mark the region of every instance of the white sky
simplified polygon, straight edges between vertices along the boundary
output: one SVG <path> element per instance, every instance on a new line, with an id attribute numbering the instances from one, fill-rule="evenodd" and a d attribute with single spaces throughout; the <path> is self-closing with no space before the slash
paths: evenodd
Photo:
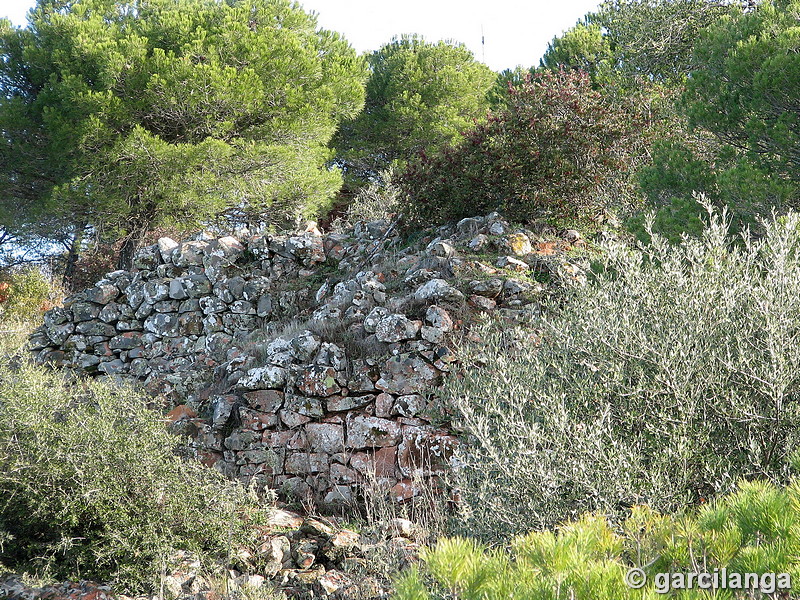
<path id="1" fill-rule="evenodd" d="M 527 66 L 537 65 L 550 40 L 571 26 L 586 13 L 597 8 L 599 0 L 405 0 L 300 0 L 305 9 L 318 13 L 320 25 L 325 28 L 341 32 L 359 52 L 375 50 L 396 35 L 407 33 L 419 33 L 429 40 L 452 39 L 466 44 L 480 61 L 482 57 L 490 67 L 497 71 L 519 65 Z M 0 0 L 0 17 L 8 17 L 17 25 L 25 25 L 25 12 L 35 4 L 35 0 Z M 485 39 L 485 56 L 481 47 L 481 30 L 482 26 Z"/>

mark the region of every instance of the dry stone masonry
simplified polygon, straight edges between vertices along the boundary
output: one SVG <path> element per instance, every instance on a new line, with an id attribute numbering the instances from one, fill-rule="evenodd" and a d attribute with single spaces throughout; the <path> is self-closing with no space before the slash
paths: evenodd
<path id="1" fill-rule="evenodd" d="M 351 231 L 322 235 L 313 227 L 295 235 L 253 235 L 216 238 L 202 233 L 181 243 L 165 238 L 137 253 L 132 271 L 117 271 L 48 312 L 30 342 L 38 360 L 91 375 L 133 382 L 161 401 L 176 432 L 193 436 L 201 460 L 229 476 L 328 504 L 353 502 L 366 478 L 382 485 L 399 502 L 416 494 L 414 482 L 448 468 L 457 438 L 433 425 L 441 408 L 432 403 L 431 392 L 454 367 L 453 336 L 464 332 L 466 316 L 486 310 L 513 320 L 534 309 L 547 284 L 569 284 L 583 279 L 584 267 L 566 258 L 563 251 L 584 242 L 570 230 L 561 240 L 545 230 L 514 229 L 496 213 L 432 231 L 417 244 L 406 245 L 385 220 L 356 225 Z"/>

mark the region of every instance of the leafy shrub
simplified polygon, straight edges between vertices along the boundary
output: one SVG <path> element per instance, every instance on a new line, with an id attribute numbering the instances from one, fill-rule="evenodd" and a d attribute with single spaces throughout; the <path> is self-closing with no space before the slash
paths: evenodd
<path id="1" fill-rule="evenodd" d="M 396 176 L 392 168 L 382 172 L 378 180 L 372 182 L 358 191 L 355 197 L 347 207 L 344 215 L 334 222 L 334 227 L 340 231 L 353 226 L 359 221 L 364 222 L 375 221 L 384 219 L 389 221 L 396 213 L 401 212 L 400 191 L 396 183 Z"/>
<path id="2" fill-rule="evenodd" d="M 400 186 L 412 199 L 411 216 L 421 222 L 440 222 L 500 210 L 510 219 L 524 221 L 542 209 L 572 214 L 588 210 L 600 195 L 604 181 L 617 171 L 626 169 L 627 158 L 637 131 L 643 127 L 632 108 L 593 89 L 588 74 L 577 71 L 544 71 L 527 78 L 517 87 L 510 86 L 507 105 L 464 134 L 459 142 L 434 155 L 423 154 L 400 176 Z"/>
<path id="3" fill-rule="evenodd" d="M 672 511 L 731 490 L 739 478 L 787 479 L 789 455 L 800 443 L 800 345 L 797 340 L 800 317 L 800 214 L 768 224 L 764 239 L 735 243 L 720 215 L 710 209 L 709 223 L 699 239 L 689 238 L 674 247 L 656 233 L 640 253 L 622 244 L 609 245 L 592 283 L 533 320 L 532 327 L 515 329 L 488 320 L 477 329 L 482 346 L 464 346 L 464 377 L 448 379 L 441 393 L 452 405 L 454 424 L 463 430 L 467 443 L 461 458 L 465 465 L 452 476 L 461 493 L 462 528 L 484 538 L 502 537 L 528 529 L 549 527 L 590 510 L 617 517 L 632 505 L 647 503 L 659 510 Z"/>
<path id="4" fill-rule="evenodd" d="M 157 584 L 160 568 L 176 549 L 194 552 L 207 559 L 206 565 L 249 543 L 253 524 L 266 511 L 241 488 L 227 481 L 218 473 L 180 456 L 180 443 L 134 391 L 110 384 L 87 382 L 72 387 L 59 375 L 24 365 L 12 371 L 7 363 L 0 365 L 0 531 L 5 541 L 0 548 L 0 562 L 10 567 L 37 571 L 42 576 L 65 578 L 91 578 L 115 582 L 122 589 L 152 591 Z"/>
<path id="5" fill-rule="evenodd" d="M 0 281 L 0 316 L 6 319 L 31 319 L 52 306 L 50 303 L 57 294 L 52 283 L 38 268 L 32 267 L 13 272 Z"/>
<path id="6" fill-rule="evenodd" d="M 636 507 L 618 531 L 613 530 L 604 518 L 588 515 L 553 532 L 533 532 L 512 540 L 510 551 L 488 549 L 464 538 L 441 539 L 434 548 L 423 552 L 424 570 L 413 569 L 398 580 L 396 599 L 401 600 L 459 598 L 463 600 L 504 600 L 508 598 L 623 600 L 655 599 L 661 596 L 665 583 L 658 573 L 720 573 L 726 568 L 727 581 L 732 582 L 730 574 L 756 573 L 766 592 L 771 580 L 764 573 L 787 573 L 793 581 L 800 575 L 800 487 L 796 482 L 784 490 L 765 483 L 743 483 L 735 494 L 701 508 L 698 515 L 663 516 L 645 507 Z M 641 568 L 648 577 L 643 589 L 631 589 L 624 581 L 630 568 Z M 719 598 L 755 598 L 750 589 L 720 591 Z M 709 591 L 695 588 L 680 593 L 681 599 L 710 598 Z M 776 589 L 786 583 L 777 577 L 771 584 Z"/>

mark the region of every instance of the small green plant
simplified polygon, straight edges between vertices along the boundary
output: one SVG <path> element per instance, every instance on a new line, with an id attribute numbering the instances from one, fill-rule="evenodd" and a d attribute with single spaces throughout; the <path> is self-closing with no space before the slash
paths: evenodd
<path id="1" fill-rule="evenodd" d="M 65 376 L 22 364 L 12 370 L 4 359 L 0 364 L 0 532 L 4 533 L 0 561 L 7 566 L 49 577 L 79 579 L 88 577 L 114 582 L 118 590 L 149 591 L 157 590 L 162 562 L 178 549 L 195 553 L 211 566 L 253 542 L 253 526 L 264 519 L 268 509 L 247 491 L 186 456 L 189 449 L 166 429 L 162 419 L 146 407 L 146 401 L 133 390 L 99 382 L 68 382 Z"/>
<path id="2" fill-rule="evenodd" d="M 534 532 L 516 537 L 507 549 L 488 549 L 466 538 L 444 538 L 422 554 L 422 567 L 409 570 L 397 580 L 396 600 L 428 600 L 457 598 L 461 600 L 504 600 L 511 598 L 566 600 L 581 598 L 596 600 L 655 600 L 672 589 L 685 599 L 709 598 L 709 589 L 681 589 L 680 577 L 676 580 L 672 574 L 684 575 L 684 588 L 689 574 L 705 573 L 725 579 L 728 589 L 716 591 L 713 597 L 745 600 L 755 597 L 753 589 L 743 589 L 735 584 L 737 574 L 745 582 L 748 574 L 758 581 L 761 591 L 770 596 L 800 576 L 800 487 L 796 482 L 785 489 L 766 483 L 742 483 L 734 494 L 705 506 L 696 514 L 663 516 L 646 507 L 636 507 L 617 531 L 602 517 L 589 514 L 554 531 Z M 644 586 L 635 589 L 627 584 L 640 574 L 645 578 Z"/>

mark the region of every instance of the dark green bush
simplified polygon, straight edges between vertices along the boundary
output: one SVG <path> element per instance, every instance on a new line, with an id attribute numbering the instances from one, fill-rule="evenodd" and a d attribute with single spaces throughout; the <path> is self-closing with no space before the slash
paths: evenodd
<path id="1" fill-rule="evenodd" d="M 621 244 L 610 244 L 592 282 L 561 305 L 554 305 L 528 327 L 513 329 L 507 323 L 488 321 L 475 331 L 483 343 L 461 349 L 466 368 L 462 378 L 448 378 L 442 390 L 443 401 L 452 403 L 455 425 L 463 430 L 466 442 L 454 480 L 462 496 L 460 530 L 491 540 L 535 528 L 547 528 L 591 510 L 619 519 L 631 505 L 648 504 L 661 511 L 673 511 L 732 490 L 737 480 L 763 478 L 785 481 L 790 473 L 788 457 L 800 444 L 800 347 L 797 340 L 800 317 L 800 215 L 793 214 L 768 226 L 763 240 L 744 243 L 732 236 L 715 213 L 699 238 L 688 238 L 675 247 L 656 234 L 642 252 Z"/>
<path id="2" fill-rule="evenodd" d="M 628 167 L 630 154 L 636 146 L 635 140 L 645 125 L 627 103 L 594 90 L 587 74 L 579 71 L 545 71 L 526 78 L 521 85 L 509 88 L 508 104 L 464 134 L 461 140 L 434 155 L 422 154 L 400 177 L 400 187 L 413 200 L 407 212 L 413 221 L 437 223 L 499 210 L 511 220 L 526 221 L 542 210 L 564 214 L 581 214 L 595 207 L 606 182 Z"/>
<path id="3" fill-rule="evenodd" d="M 144 400 L 131 390 L 104 383 L 67 384 L 61 375 L 24 366 L 13 369 L 3 362 L 0 368 L 0 563 L 43 576 L 74 579 L 92 578 L 115 582 L 117 590 L 154 591 L 161 568 L 175 550 L 195 551 L 210 564 L 249 543 L 253 522 L 266 513 L 250 495 L 212 470 L 179 455 L 181 441 L 167 431 L 164 422 L 146 407 Z"/>
<path id="4" fill-rule="evenodd" d="M 713 171 L 707 162 L 697 157 L 690 147 L 675 140 L 662 140 L 655 143 L 652 150 L 652 164 L 639 171 L 640 186 L 650 202 L 655 205 L 660 205 L 670 198 L 677 197 L 691 198 L 693 193 L 711 193 L 715 192 L 716 182 Z"/>
<path id="5" fill-rule="evenodd" d="M 553 532 L 533 532 L 512 540 L 510 551 L 490 550 L 463 538 L 441 539 L 434 548 L 423 553 L 422 569 L 412 569 L 398 580 L 396 599 L 407 600 L 458 598 L 462 600 L 505 600 L 509 598 L 560 600 L 584 599 L 599 600 L 653 600 L 663 596 L 665 589 L 664 573 L 710 573 L 725 577 L 731 588 L 714 592 L 697 588 L 679 592 L 679 598 L 694 599 L 719 598 L 743 600 L 761 596 L 749 589 L 734 589 L 731 574 L 756 573 L 762 589 L 772 597 L 784 597 L 786 579 L 779 577 L 772 580 L 768 574 L 788 574 L 791 582 L 800 577 L 800 488 L 796 482 L 784 490 L 766 483 L 745 483 L 732 495 L 702 508 L 697 515 L 663 516 L 645 507 L 636 507 L 629 518 L 615 531 L 603 517 L 586 516 Z M 625 583 L 625 576 L 631 568 L 642 568 L 648 581 L 641 589 L 633 589 Z"/>
<path id="6" fill-rule="evenodd" d="M 699 237 L 704 229 L 703 210 L 696 200 L 691 197 L 674 197 L 666 202 L 662 202 L 660 207 L 652 212 L 652 230 L 665 238 L 670 242 L 675 244 L 679 244 L 684 234 Z M 646 243 L 650 241 L 650 235 L 647 230 L 648 224 L 651 215 L 647 213 L 638 213 L 626 221 L 625 226 L 640 241 Z"/>
<path id="7" fill-rule="evenodd" d="M 770 217 L 773 210 L 780 212 L 797 205 L 798 185 L 756 164 L 731 148 L 721 148 L 718 143 L 696 137 L 700 140 L 688 145 L 687 140 L 670 139 L 655 142 L 652 153 L 652 163 L 645 166 L 639 171 L 639 184 L 656 215 L 653 229 L 675 243 L 683 232 L 698 234 L 697 206 L 692 197 L 701 194 L 719 206 L 726 206 L 729 210 L 733 231 L 740 232 L 749 229 L 759 234 L 763 233 L 760 220 Z M 640 214 L 633 217 L 627 225 L 641 239 L 647 239 L 643 228 L 644 216 Z"/>

